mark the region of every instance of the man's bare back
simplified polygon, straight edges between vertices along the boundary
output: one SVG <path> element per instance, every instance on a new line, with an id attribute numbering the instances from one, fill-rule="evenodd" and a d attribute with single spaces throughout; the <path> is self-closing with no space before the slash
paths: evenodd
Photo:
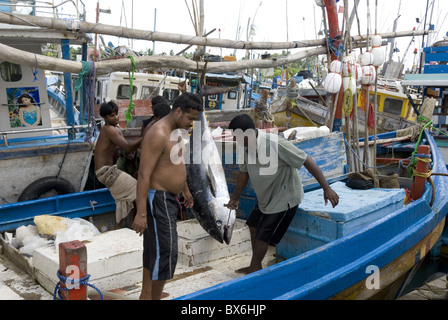
<path id="1" fill-rule="evenodd" d="M 105 124 L 100 131 L 96 144 L 94 156 L 95 164 L 95 170 L 98 170 L 104 166 L 109 166 L 113 165 L 113 157 L 116 146 L 120 147 L 126 152 L 132 152 L 136 150 L 141 142 L 141 137 L 129 143 L 124 137 L 119 127 L 117 127 L 118 121 L 118 116 L 114 113 L 113 113 L 104 117 L 106 123 Z"/>
<path id="2" fill-rule="evenodd" d="M 179 142 L 170 140 L 172 130 L 170 125 L 162 119 L 152 126 L 149 132 L 142 141 L 142 146 L 147 144 L 150 145 L 155 146 L 155 139 L 159 142 L 162 149 L 153 169 L 150 179 L 150 189 L 167 191 L 177 195 L 183 190 L 186 179 L 186 171 L 184 163 L 174 164 L 170 157 L 172 148 Z M 147 148 L 148 153 L 150 152 L 151 156 L 154 156 L 154 148 Z"/>

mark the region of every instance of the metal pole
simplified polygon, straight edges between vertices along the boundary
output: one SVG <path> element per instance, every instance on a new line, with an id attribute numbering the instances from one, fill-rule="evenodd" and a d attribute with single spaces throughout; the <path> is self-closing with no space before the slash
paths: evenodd
<path id="1" fill-rule="evenodd" d="M 154 11 L 154 33 L 156 30 L 156 20 L 157 12 L 157 8 L 155 8 Z M 153 46 L 152 55 L 155 55 L 155 41 L 153 41 Z"/>

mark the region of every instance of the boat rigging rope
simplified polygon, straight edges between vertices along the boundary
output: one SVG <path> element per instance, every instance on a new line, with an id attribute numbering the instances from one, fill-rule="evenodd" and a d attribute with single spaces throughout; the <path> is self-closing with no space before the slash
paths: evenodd
<path id="1" fill-rule="evenodd" d="M 81 121 L 83 124 L 86 117 L 88 126 L 86 130 L 86 135 L 85 142 L 89 141 L 95 135 L 96 131 L 96 125 L 94 113 L 94 109 L 95 79 L 96 76 L 95 65 L 93 61 L 81 61 L 82 65 L 82 68 L 75 85 L 75 92 L 81 91 L 80 97 Z M 86 100 L 84 104 L 84 101 L 84 87 L 86 91 Z M 85 80 L 85 88 L 83 85 Z"/>
<path id="2" fill-rule="evenodd" d="M 134 75 L 136 68 L 136 64 L 134 58 L 130 55 L 126 57 L 128 57 L 131 60 L 132 64 L 132 74 L 131 76 L 131 71 L 128 72 L 129 76 L 130 86 L 130 98 L 128 109 L 124 111 L 126 118 L 126 127 L 128 124 L 132 119 L 132 112 L 135 107 L 135 106 L 133 102 L 133 81 Z"/>
<path id="3" fill-rule="evenodd" d="M 67 277 L 62 276 L 58 269 L 57 274 L 57 275 L 60 281 L 56 285 L 53 295 L 53 300 L 56 300 L 57 296 L 58 296 L 60 300 L 64 300 L 62 296 L 60 291 L 62 290 L 64 291 L 68 291 L 72 289 L 79 288 L 79 285 L 84 285 L 89 286 L 96 290 L 99 294 L 101 298 L 101 300 L 104 300 L 103 294 L 101 292 L 98 288 L 93 285 L 88 283 L 90 276 L 89 274 L 82 278 L 78 279 Z M 66 284 L 70 284 L 73 286 L 64 288 L 60 287 L 60 286 L 61 281 L 62 282 Z"/>
<path id="4" fill-rule="evenodd" d="M 90 72 L 87 78 L 86 88 L 87 106 L 84 111 L 87 111 L 87 122 L 88 126 L 86 130 L 86 136 L 85 141 L 88 142 L 94 136 L 96 136 L 97 128 L 95 118 L 94 108 L 95 102 L 95 86 L 96 72 L 95 65 L 94 61 L 90 61 Z"/>
<path id="5" fill-rule="evenodd" d="M 34 82 L 38 80 L 37 77 L 38 72 L 39 74 L 37 60 L 37 56 L 38 55 L 34 54 L 35 60 L 35 65 L 34 69 L 32 66 L 31 69 L 32 73 L 34 77 L 34 80 L 31 82 Z"/>

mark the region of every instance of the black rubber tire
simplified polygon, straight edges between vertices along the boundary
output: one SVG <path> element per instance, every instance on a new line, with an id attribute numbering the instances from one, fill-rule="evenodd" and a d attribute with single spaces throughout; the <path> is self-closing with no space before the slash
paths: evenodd
<path id="1" fill-rule="evenodd" d="M 45 177 L 35 181 L 25 188 L 19 197 L 18 202 L 38 199 L 44 194 L 54 189 L 58 194 L 65 194 L 77 192 L 73 186 L 70 182 L 65 179 L 56 177 Z"/>

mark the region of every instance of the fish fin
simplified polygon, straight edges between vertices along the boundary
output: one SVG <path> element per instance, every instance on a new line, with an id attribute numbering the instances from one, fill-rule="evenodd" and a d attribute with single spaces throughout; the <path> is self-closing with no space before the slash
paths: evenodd
<path id="1" fill-rule="evenodd" d="M 207 171 L 206 169 L 207 176 L 209 180 L 211 188 L 211 191 L 214 197 L 216 197 L 217 191 L 216 193 L 217 187 L 217 182 L 215 177 L 213 173 L 210 165 L 207 165 Z"/>

